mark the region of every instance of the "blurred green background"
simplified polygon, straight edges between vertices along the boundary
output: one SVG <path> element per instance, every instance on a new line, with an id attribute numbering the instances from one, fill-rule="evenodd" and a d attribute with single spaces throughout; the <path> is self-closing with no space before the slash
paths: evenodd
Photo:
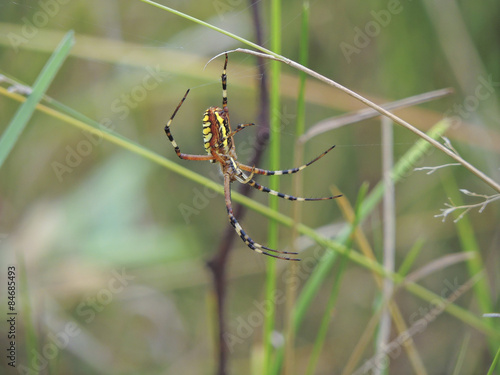
<path id="1" fill-rule="evenodd" d="M 28 320 L 35 326 L 40 353 L 76 323 L 79 332 L 38 371 L 43 374 L 212 374 L 216 365 L 211 305 L 211 277 L 204 264 L 216 251 L 228 222 L 222 197 L 139 156 L 37 111 L 0 171 L 0 248 L 2 297 L 5 293 L 6 264 L 25 265 L 32 316 L 19 315 L 18 363 L 31 368 L 23 346 Z M 222 57 L 203 67 L 210 58 L 222 51 L 244 46 L 235 40 L 138 1 L 1 1 L 0 5 L 0 71 L 30 86 L 68 29 L 75 30 L 76 45 L 46 94 L 153 151 L 220 183 L 217 165 L 178 160 L 162 129 L 188 87 L 192 89 L 171 129 L 183 152 L 202 154 L 201 117 L 204 109 L 221 103 L 220 80 Z M 499 182 L 500 178 L 500 143 L 498 93 L 500 82 L 500 3 L 493 1 L 310 1 L 310 68 L 380 103 L 451 86 L 455 95 L 395 113 L 424 131 L 446 116 L 458 119 L 447 136 L 460 155 Z M 396 186 L 396 268 L 419 239 L 425 241 L 412 269 L 417 269 L 444 255 L 466 251 L 451 216 L 444 222 L 435 216 L 452 195 L 472 205 L 482 199 L 459 194 L 458 188 L 489 195 L 495 192 L 462 167 L 452 166 L 429 175 L 412 171 Z M 334 183 L 353 203 L 364 180 L 374 186 L 381 178 L 381 144 L 379 118 L 343 127 L 312 139 L 305 145 L 305 161 L 334 144 L 338 146 L 322 160 L 303 172 L 304 196 L 326 196 Z M 378 290 L 368 270 L 349 264 L 316 374 L 340 374 L 372 315 Z M 460 374 L 486 373 L 492 360 L 486 336 L 444 312 L 413 338 L 428 374 L 451 373 L 461 354 L 465 355 Z M 266 257 L 255 254 L 238 239 L 230 259 L 227 307 L 229 328 L 235 336 L 250 321 L 264 295 Z M 473 228 L 468 240 L 476 240 L 483 259 L 491 306 L 498 312 L 500 225 L 499 202 L 489 204 L 482 213 L 473 208 L 464 219 Z M 229 107 L 233 124 L 255 122 L 259 107 L 258 86 L 261 79 L 252 56 L 231 54 L 228 69 Z M 207 2 L 168 1 L 164 4 L 249 39 L 256 40 L 248 1 L 216 0 Z M 306 128 L 327 118 L 362 108 L 358 102 L 321 83 L 308 78 L 306 96 Z M 298 72 L 282 65 L 282 168 L 293 167 Z M 296 338 L 296 374 L 303 374 L 332 285 L 326 283 L 306 314 L 305 321 Z M 232 346 L 229 369 L 235 374 L 255 374 L 262 343 L 262 327 L 257 320 L 247 336 Z M 304 203 L 302 222 L 333 237 L 345 221 L 336 203 Z M 282 55 L 297 61 L 302 2 L 291 0 L 282 6 Z M 464 262 L 433 272 L 419 283 L 438 294 L 449 286 L 464 284 L 470 277 Z M 268 220 L 250 210 L 241 223 L 255 241 L 266 244 Z M 407 323 L 430 304 L 402 291 L 395 296 Z M 382 224 L 379 210 L 362 226 L 380 260 L 382 245 Z M 394 155 L 396 160 L 418 140 L 416 136 L 397 125 L 394 129 Z M 307 243 L 300 249 L 309 264 L 300 266 L 300 286 L 306 281 L 323 250 Z M 249 160 L 257 126 L 238 134 L 235 140 L 241 161 Z M 20 104 L 2 95 L 0 99 L 0 132 L 4 131 Z M 411 373 L 408 357 L 403 353 L 390 361 L 390 374 Z M 415 166 L 435 166 L 452 161 L 434 149 Z M 455 303 L 480 316 L 476 296 L 469 290 Z M 259 2 L 264 40 L 268 40 L 269 3 Z M 280 249 L 290 247 L 290 229 L 280 229 Z M 278 288 L 284 290 L 286 262 L 279 262 Z M 292 178 L 282 177 L 280 191 L 292 192 Z M 7 326 L 2 315 L 0 343 L 7 345 Z M 280 202 L 280 211 L 291 215 L 294 202 Z M 277 327 L 283 327 L 284 304 L 278 305 Z M 257 192 L 253 198 L 266 204 L 267 195 Z M 466 338 L 471 338 L 463 354 L 460 348 Z M 11 371 L 2 357 L 1 368 Z M 261 168 L 267 168 L 265 154 Z"/>

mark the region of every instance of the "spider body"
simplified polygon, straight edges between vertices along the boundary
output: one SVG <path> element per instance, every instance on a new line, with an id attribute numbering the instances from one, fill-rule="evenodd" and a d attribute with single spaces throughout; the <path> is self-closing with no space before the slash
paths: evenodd
<path id="1" fill-rule="evenodd" d="M 231 132 L 228 115 L 221 107 L 211 107 L 204 113 L 203 120 L 203 138 L 205 150 L 209 156 L 210 154 L 215 158 L 210 162 L 214 163 L 219 162 L 223 162 L 226 155 L 229 155 L 235 159 L 236 159 L 235 149 L 232 136 L 228 137 Z"/>
<path id="2" fill-rule="evenodd" d="M 272 195 L 292 201 L 314 201 L 334 199 L 340 196 L 335 196 L 319 198 L 308 198 L 296 197 L 269 189 L 253 180 L 254 174 L 267 175 L 281 175 L 299 172 L 324 156 L 336 146 L 331 147 L 313 160 L 299 167 L 283 170 L 271 171 L 249 166 L 238 162 L 233 137 L 237 133 L 253 123 L 243 124 L 238 125 L 234 131 L 231 129 L 227 104 L 227 77 L 226 72 L 228 57 L 226 53 L 223 71 L 221 78 L 223 93 L 222 107 L 211 107 L 206 110 L 202 119 L 202 125 L 203 139 L 206 155 L 183 154 L 180 150 L 170 131 L 170 127 L 177 112 L 187 97 L 189 90 L 184 95 L 165 127 L 165 132 L 179 158 L 185 160 L 209 161 L 213 163 L 219 163 L 224 180 L 225 203 L 230 223 L 244 243 L 253 250 L 264 255 L 286 260 L 301 260 L 287 256 L 298 254 L 293 252 L 280 251 L 261 245 L 250 238 L 243 229 L 233 214 L 231 198 L 231 183 L 237 181 Z M 244 172 L 250 172 L 249 176 Z"/>

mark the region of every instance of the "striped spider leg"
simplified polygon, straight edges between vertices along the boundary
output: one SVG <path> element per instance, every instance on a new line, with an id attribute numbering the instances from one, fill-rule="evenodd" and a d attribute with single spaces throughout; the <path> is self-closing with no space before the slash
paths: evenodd
<path id="1" fill-rule="evenodd" d="M 205 155 L 186 154 L 181 152 L 171 133 L 170 128 L 175 116 L 187 97 L 189 89 L 185 94 L 171 116 L 165 127 L 165 132 L 179 158 L 185 160 L 208 161 L 219 164 L 224 180 L 224 191 L 227 213 L 230 223 L 238 235 L 247 246 L 254 251 L 262 254 L 280 259 L 297 261 L 301 259 L 289 257 L 298 253 L 275 250 L 255 242 L 244 230 L 233 214 L 231 195 L 231 183 L 237 181 L 243 184 L 247 184 L 256 189 L 291 201 L 316 201 L 333 199 L 340 196 L 335 196 L 319 198 L 308 198 L 296 197 L 272 190 L 256 182 L 253 178 L 254 174 L 267 175 L 282 175 L 295 173 L 304 169 L 324 156 L 336 146 L 333 146 L 311 161 L 299 167 L 285 170 L 272 171 L 249 166 L 238 162 L 234 142 L 233 136 L 247 127 L 255 124 L 251 123 L 238 125 L 234 131 L 231 129 L 227 104 L 227 77 L 226 73 L 228 58 L 226 53 L 223 71 L 221 78 L 223 94 L 222 107 L 210 107 L 204 113 L 202 123 L 203 140 L 206 153 Z M 244 174 L 249 171 L 250 175 Z"/>

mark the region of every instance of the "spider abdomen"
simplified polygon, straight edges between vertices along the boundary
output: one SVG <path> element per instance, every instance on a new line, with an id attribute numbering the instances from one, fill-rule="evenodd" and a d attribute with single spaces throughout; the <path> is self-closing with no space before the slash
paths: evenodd
<path id="1" fill-rule="evenodd" d="M 205 112 L 203 116 L 203 138 L 205 151 L 210 155 L 218 154 L 219 155 L 228 155 L 233 148 L 232 136 L 230 136 L 231 130 L 227 115 L 221 107 L 210 107 Z M 210 161 L 213 163 L 218 162 L 215 159 Z"/>

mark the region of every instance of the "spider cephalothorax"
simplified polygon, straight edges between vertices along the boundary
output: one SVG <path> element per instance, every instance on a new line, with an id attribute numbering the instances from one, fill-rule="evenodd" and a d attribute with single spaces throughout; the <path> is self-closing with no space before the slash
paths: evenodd
<path id="1" fill-rule="evenodd" d="M 255 124 L 251 123 L 238 125 L 234 131 L 231 129 L 227 104 L 227 77 L 226 73 L 228 58 L 226 53 L 222 77 L 223 100 L 222 107 L 211 107 L 206 110 L 203 116 L 203 138 L 206 155 L 195 155 L 181 153 L 179 148 L 170 131 L 170 127 L 175 116 L 188 95 L 189 89 L 184 95 L 165 127 L 165 131 L 179 158 L 186 160 L 201 160 L 219 163 L 224 179 L 225 202 L 230 223 L 243 241 L 248 247 L 257 252 L 280 259 L 291 260 L 300 260 L 296 258 L 291 258 L 286 254 L 293 255 L 297 253 L 275 250 L 259 244 L 252 240 L 245 232 L 233 214 L 231 199 L 231 183 L 235 181 L 249 185 L 261 191 L 292 201 L 315 201 L 332 199 L 340 196 L 317 198 L 308 198 L 296 197 L 272 190 L 256 182 L 253 178 L 254 174 L 267 175 L 281 175 L 295 173 L 302 170 L 324 156 L 336 146 L 331 147 L 313 160 L 299 167 L 285 170 L 270 171 L 249 166 L 238 162 L 233 137 L 237 133 L 247 127 Z M 245 172 L 251 173 L 248 176 Z"/>

